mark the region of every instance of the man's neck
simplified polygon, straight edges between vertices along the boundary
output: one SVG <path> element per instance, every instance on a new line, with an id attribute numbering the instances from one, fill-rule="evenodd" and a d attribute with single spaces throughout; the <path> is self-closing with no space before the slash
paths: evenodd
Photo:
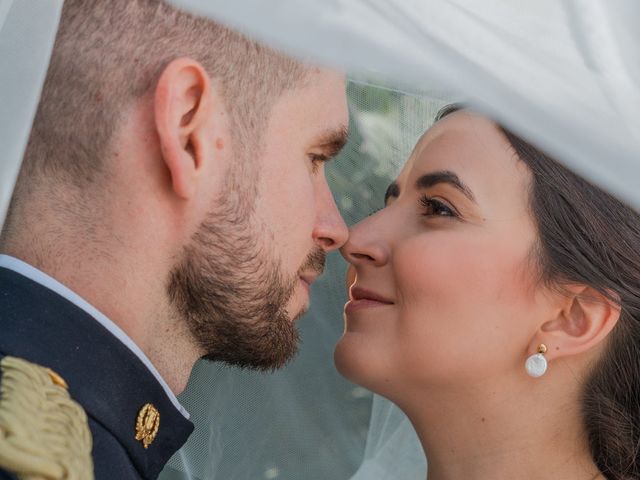
<path id="1" fill-rule="evenodd" d="M 75 255 L 69 256 L 58 249 L 56 256 L 16 247 L 17 243 L 3 244 L 2 253 L 16 258 L 34 267 L 62 284 L 104 315 L 122 330 L 150 361 L 174 394 L 179 394 L 185 388 L 193 366 L 199 357 L 188 332 L 179 320 L 173 320 L 167 300 L 161 275 L 144 275 L 149 271 L 131 262 L 125 263 L 115 255 L 88 254 L 77 250 Z"/>

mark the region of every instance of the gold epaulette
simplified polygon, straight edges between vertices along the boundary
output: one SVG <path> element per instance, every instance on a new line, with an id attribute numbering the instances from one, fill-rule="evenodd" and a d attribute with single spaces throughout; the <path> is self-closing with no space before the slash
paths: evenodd
<path id="1" fill-rule="evenodd" d="M 0 383 L 0 468 L 13 473 L 21 480 L 93 480 L 92 441 L 86 414 L 81 406 L 70 398 L 65 381 L 51 370 L 15 357 L 4 357 L 0 363 L 1 374 Z"/>

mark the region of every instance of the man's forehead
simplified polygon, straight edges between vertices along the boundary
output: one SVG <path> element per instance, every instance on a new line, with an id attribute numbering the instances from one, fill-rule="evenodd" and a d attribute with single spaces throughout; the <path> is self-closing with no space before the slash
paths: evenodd
<path id="1" fill-rule="evenodd" d="M 301 96 L 305 96 L 309 99 L 313 98 L 320 99 L 324 102 L 332 102 L 338 104 L 342 107 L 346 108 L 346 78 L 344 74 L 340 72 L 328 69 L 319 69 L 310 73 L 306 81 L 301 84 L 293 93 Z"/>
<path id="2" fill-rule="evenodd" d="M 286 92 L 276 102 L 273 109 L 273 120 L 287 127 L 296 129 L 300 134 L 311 135 L 318 141 L 327 139 L 326 143 L 330 143 L 338 137 L 344 137 L 346 132 L 349 119 L 344 76 L 336 72 L 327 70 L 319 73 L 302 87 Z"/>
<path id="3" fill-rule="evenodd" d="M 329 68 L 323 67 L 311 67 L 308 71 L 308 76 L 307 78 L 309 82 L 321 82 L 323 81 L 336 82 L 344 86 L 346 83 L 346 77 L 345 73 L 340 71 Z"/>

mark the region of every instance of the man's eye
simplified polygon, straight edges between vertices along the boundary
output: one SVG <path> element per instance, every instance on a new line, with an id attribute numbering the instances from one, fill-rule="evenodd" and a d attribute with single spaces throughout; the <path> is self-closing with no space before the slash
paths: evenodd
<path id="1" fill-rule="evenodd" d="M 323 164 L 329 160 L 329 157 L 326 156 L 327 155 L 310 153 L 309 155 L 309 159 L 311 160 L 313 172 L 315 173 L 320 167 Z"/>

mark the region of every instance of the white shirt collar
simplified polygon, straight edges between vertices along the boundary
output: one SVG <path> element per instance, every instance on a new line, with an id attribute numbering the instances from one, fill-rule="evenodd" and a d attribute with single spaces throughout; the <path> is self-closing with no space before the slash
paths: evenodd
<path id="1" fill-rule="evenodd" d="M 16 272 L 42 285 L 58 294 L 86 312 L 102 325 L 125 345 L 136 355 L 155 377 L 162 387 L 172 403 L 181 413 L 185 418 L 189 419 L 189 414 L 179 402 L 175 395 L 146 355 L 123 330 L 105 315 L 90 304 L 77 294 L 53 278 L 36 268 L 12 256 L 0 254 L 0 266 Z"/>

